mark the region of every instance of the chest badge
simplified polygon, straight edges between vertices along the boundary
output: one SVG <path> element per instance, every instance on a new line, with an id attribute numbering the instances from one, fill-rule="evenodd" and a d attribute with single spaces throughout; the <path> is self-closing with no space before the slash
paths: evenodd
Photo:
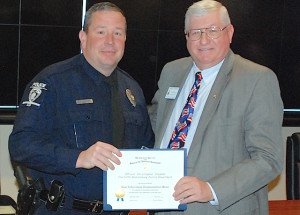
<path id="1" fill-rule="evenodd" d="M 136 102 L 135 98 L 130 89 L 126 89 L 126 93 L 127 97 L 132 105 L 134 106 L 132 107 L 136 107 Z"/>
<path id="2" fill-rule="evenodd" d="M 34 105 L 39 107 L 40 105 L 40 104 L 35 102 L 35 100 L 39 98 L 42 92 L 42 90 L 48 90 L 44 87 L 46 87 L 46 85 L 47 84 L 43 83 L 34 82 L 30 88 L 31 88 L 30 92 L 29 93 L 28 101 L 25 101 L 21 104 L 26 104 L 26 106 L 29 106 Z"/>

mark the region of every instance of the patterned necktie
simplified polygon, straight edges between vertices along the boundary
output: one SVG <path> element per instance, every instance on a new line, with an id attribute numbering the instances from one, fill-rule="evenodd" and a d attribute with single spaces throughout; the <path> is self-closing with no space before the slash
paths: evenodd
<path id="1" fill-rule="evenodd" d="M 201 72 L 197 72 L 195 75 L 195 81 L 188 97 L 186 103 L 178 120 L 173 131 L 168 147 L 168 148 L 175 149 L 184 147 L 184 144 L 186 139 L 190 124 L 191 124 L 192 118 L 194 111 L 194 106 L 196 102 L 198 89 L 199 89 L 201 80 L 202 80 L 202 76 Z"/>

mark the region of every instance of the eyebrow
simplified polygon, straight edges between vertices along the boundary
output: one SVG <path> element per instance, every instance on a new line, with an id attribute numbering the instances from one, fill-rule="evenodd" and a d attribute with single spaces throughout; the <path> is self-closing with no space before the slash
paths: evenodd
<path id="1" fill-rule="evenodd" d="M 109 28 L 109 26 L 96 26 L 95 29 L 105 29 Z M 117 27 L 114 29 L 119 30 L 125 30 L 125 28 L 121 27 Z"/>

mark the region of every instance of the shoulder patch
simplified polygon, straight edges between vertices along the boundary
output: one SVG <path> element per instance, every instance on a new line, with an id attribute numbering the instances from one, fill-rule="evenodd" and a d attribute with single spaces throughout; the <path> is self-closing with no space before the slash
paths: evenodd
<path id="1" fill-rule="evenodd" d="M 28 101 L 25 101 L 21 104 L 26 104 L 26 106 L 32 106 L 30 105 L 40 106 L 40 104 L 35 102 L 35 101 L 41 94 L 43 89 L 44 90 L 48 90 L 46 89 L 46 85 L 47 84 L 43 83 L 34 82 L 30 88 L 31 88 L 30 93 L 29 91 Z"/>

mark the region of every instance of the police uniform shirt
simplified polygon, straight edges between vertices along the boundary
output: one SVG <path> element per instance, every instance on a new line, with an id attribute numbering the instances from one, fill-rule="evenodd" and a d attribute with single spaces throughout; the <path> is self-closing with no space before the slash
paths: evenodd
<path id="1" fill-rule="evenodd" d="M 20 104 L 14 127 L 9 139 L 9 147 L 11 158 L 28 168 L 33 179 L 43 178 L 47 189 L 49 189 L 51 181 L 55 179 L 64 183 L 66 195 L 71 198 L 76 198 L 90 200 L 102 200 L 102 170 L 98 168 L 86 169 L 75 168 L 76 161 L 81 151 L 85 150 L 98 141 L 119 145 L 124 143 L 124 148 L 141 148 L 141 146 L 153 148 L 153 134 L 142 90 L 135 80 L 125 72 L 117 67 L 112 75 L 112 83 L 117 82 L 117 88 L 111 89 L 104 75 L 97 71 L 85 60 L 84 56 L 81 54 L 69 59 L 52 65 L 46 68 L 35 77 L 27 86 Z M 111 96 L 118 93 L 120 99 L 112 102 Z M 119 121 L 114 124 L 112 118 L 123 119 L 124 127 Z M 117 115 L 112 114 L 112 109 Z M 117 106 L 122 107 L 117 110 Z"/>
<path id="2" fill-rule="evenodd" d="M 120 100 L 119 91 L 118 92 L 117 71 L 113 71 L 111 75 L 105 78 L 105 82 L 110 86 L 111 92 L 112 113 L 112 130 L 113 128 L 112 135 L 112 143 L 115 147 L 120 148 L 124 148 L 124 121 L 123 112 Z"/>

